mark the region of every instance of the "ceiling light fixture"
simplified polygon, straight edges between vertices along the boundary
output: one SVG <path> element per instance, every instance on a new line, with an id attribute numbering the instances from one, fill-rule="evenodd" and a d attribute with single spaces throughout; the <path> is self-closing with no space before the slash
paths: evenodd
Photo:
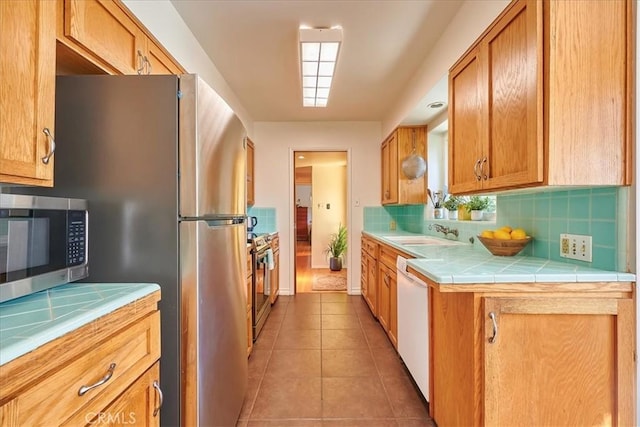
<path id="1" fill-rule="evenodd" d="M 437 102 L 433 102 L 427 105 L 428 108 L 435 109 L 440 108 L 446 105 L 446 103 L 441 101 L 435 101 Z"/>
<path id="2" fill-rule="evenodd" d="M 299 32 L 302 90 L 304 107 L 326 107 L 327 105 L 340 46 L 342 41 L 342 31 L 341 27 L 325 28 L 308 28 L 300 27 Z"/>

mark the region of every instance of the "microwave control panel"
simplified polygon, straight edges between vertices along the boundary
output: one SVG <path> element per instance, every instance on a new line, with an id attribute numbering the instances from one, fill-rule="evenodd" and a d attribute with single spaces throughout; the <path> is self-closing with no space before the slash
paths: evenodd
<path id="1" fill-rule="evenodd" d="M 68 241 L 67 248 L 67 266 L 83 265 L 86 261 L 87 235 L 87 223 L 87 212 L 82 210 L 80 211 L 75 211 L 68 211 L 67 218 L 67 237 Z"/>

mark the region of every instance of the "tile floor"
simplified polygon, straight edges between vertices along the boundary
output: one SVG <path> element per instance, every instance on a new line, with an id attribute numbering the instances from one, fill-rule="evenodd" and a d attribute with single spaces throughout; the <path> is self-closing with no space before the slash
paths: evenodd
<path id="1" fill-rule="evenodd" d="M 387 337 L 360 296 L 349 296 L 345 293 L 305 293 L 290 297 L 281 296 L 275 304 L 249 359 L 249 387 L 238 425 L 242 427 L 274 426 L 330 426 L 377 427 L 436 426 L 428 415 L 428 407 L 417 390 Z"/>

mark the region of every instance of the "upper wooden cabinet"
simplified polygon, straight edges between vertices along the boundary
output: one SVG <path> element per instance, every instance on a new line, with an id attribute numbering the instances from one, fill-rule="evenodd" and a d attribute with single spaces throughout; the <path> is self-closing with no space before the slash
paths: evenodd
<path id="1" fill-rule="evenodd" d="M 69 50 L 82 57 L 104 72 L 111 74 L 181 74 L 185 70 L 166 52 L 119 0 L 58 0 L 57 38 L 63 49 Z M 71 55 L 65 54 L 61 57 L 65 59 Z"/>
<path id="2" fill-rule="evenodd" d="M 0 1 L 0 50 L 2 54 L 0 61 L 0 141 L 0 183 L 8 183 L 47 186 L 53 186 L 54 155 L 47 157 L 48 153 L 53 150 L 55 89 L 55 4 L 48 1 L 24 0 Z"/>
<path id="3" fill-rule="evenodd" d="M 247 205 L 252 207 L 255 203 L 255 185 L 254 178 L 255 172 L 254 167 L 255 147 L 252 141 L 247 137 L 247 152 L 246 156 L 247 160 L 246 168 L 247 178 L 247 187 L 246 191 L 247 197 Z"/>
<path id="4" fill-rule="evenodd" d="M 381 201 L 382 205 L 391 204 L 426 204 L 426 174 L 416 179 L 409 179 L 402 172 L 402 163 L 404 159 L 412 154 L 415 146 L 415 153 L 421 156 L 426 160 L 426 127 L 421 126 L 417 127 L 397 127 L 382 144 L 381 151 L 382 168 L 381 173 L 382 194 Z"/>
<path id="5" fill-rule="evenodd" d="M 582 2 L 519 0 L 511 3 L 479 39 L 449 71 L 449 188 L 451 193 L 464 193 L 542 185 L 622 185 L 630 183 L 631 102 L 630 95 L 633 91 L 631 33 L 634 12 L 630 1 L 598 1 Z"/>

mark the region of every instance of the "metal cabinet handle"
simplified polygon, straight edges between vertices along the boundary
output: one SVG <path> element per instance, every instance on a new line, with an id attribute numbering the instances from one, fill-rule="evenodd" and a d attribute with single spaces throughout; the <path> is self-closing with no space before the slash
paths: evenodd
<path id="1" fill-rule="evenodd" d="M 481 176 L 479 172 L 479 167 L 481 163 L 481 159 L 479 159 L 475 162 L 474 167 L 474 174 L 476 178 L 477 182 L 481 180 Z"/>
<path id="2" fill-rule="evenodd" d="M 43 132 L 46 135 L 49 142 L 49 150 L 47 154 L 43 157 L 41 159 L 44 164 L 48 164 L 55 151 L 56 147 L 55 141 L 49 129 L 44 127 Z"/>
<path id="3" fill-rule="evenodd" d="M 108 369 L 106 374 L 100 380 L 94 384 L 89 386 L 82 386 L 78 391 L 78 396 L 82 396 L 91 390 L 104 384 L 111 379 L 115 369 L 116 365 L 115 363 L 111 363 Z"/>
<path id="4" fill-rule="evenodd" d="M 163 404 L 163 394 L 161 389 L 157 380 L 154 380 L 153 385 L 153 387 L 156 391 L 159 397 L 159 402 L 158 406 L 154 409 L 153 414 L 154 418 L 158 413 Z"/>
<path id="5" fill-rule="evenodd" d="M 145 74 L 150 75 L 152 72 L 152 66 L 150 61 L 149 61 L 147 56 L 144 56 L 145 68 Z"/>
<path id="6" fill-rule="evenodd" d="M 490 320 L 491 318 L 493 330 L 493 334 L 492 336 L 488 338 L 488 342 L 491 343 L 495 343 L 497 339 L 498 331 L 498 327 L 496 319 L 496 316 L 494 312 L 490 312 L 489 315 Z"/>
<path id="7" fill-rule="evenodd" d="M 488 159 L 486 156 L 482 159 L 482 164 L 480 168 L 480 171 L 482 175 L 482 179 L 487 180 L 488 180 L 488 175 L 486 174 L 484 166 L 485 166 L 486 163 L 487 165 Z"/>
<path id="8" fill-rule="evenodd" d="M 139 68 L 136 69 L 138 75 L 141 75 L 145 69 L 145 58 L 140 50 L 138 50 L 137 53 L 139 64 Z"/>

